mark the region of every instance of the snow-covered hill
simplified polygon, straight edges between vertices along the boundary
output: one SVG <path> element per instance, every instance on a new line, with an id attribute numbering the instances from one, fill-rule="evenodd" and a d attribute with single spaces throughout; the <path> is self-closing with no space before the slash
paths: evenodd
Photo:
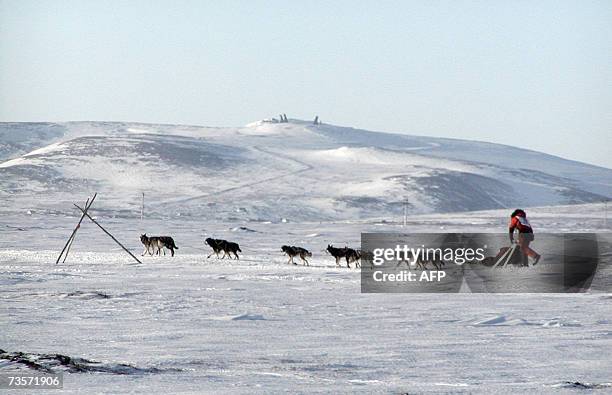
<path id="1" fill-rule="evenodd" d="M 112 210 L 109 216 L 140 216 L 141 193 L 145 193 L 147 215 L 164 217 L 182 215 L 196 216 L 205 220 L 248 220 L 277 221 L 282 218 L 299 221 L 309 220 L 356 219 L 401 215 L 405 201 L 411 213 L 452 212 L 514 207 L 598 202 L 612 197 L 612 170 L 576 162 L 537 152 L 489 143 L 383 133 L 292 120 L 288 123 L 255 122 L 244 127 L 228 128 L 105 122 L 31 123 L 0 123 L 0 212 L 70 212 L 73 200 L 79 201 L 96 191 L 100 193 L 97 210 Z"/>

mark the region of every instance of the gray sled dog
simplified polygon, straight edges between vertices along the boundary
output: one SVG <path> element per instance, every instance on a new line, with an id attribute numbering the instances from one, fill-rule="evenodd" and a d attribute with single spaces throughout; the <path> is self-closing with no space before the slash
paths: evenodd
<path id="1" fill-rule="evenodd" d="M 174 254 L 174 249 L 178 249 L 172 237 L 168 236 L 152 236 L 150 237 L 145 234 L 141 235 L 140 239 L 145 248 L 142 254 L 143 257 L 147 252 L 150 255 L 159 255 L 161 250 L 165 256 L 166 254 L 164 248 L 169 249 L 173 258 Z"/>
<path id="2" fill-rule="evenodd" d="M 295 246 L 290 246 L 284 245 L 281 247 L 281 251 L 288 255 L 289 259 L 287 263 L 293 263 L 294 265 L 298 265 L 293 260 L 294 257 L 299 256 L 303 263 L 303 265 L 310 265 L 306 257 L 312 257 L 312 253 L 304 248 Z"/>

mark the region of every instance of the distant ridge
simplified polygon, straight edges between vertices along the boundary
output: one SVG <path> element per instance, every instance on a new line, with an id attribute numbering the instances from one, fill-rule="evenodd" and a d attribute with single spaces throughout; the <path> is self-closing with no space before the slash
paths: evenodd
<path id="1" fill-rule="evenodd" d="M 123 122 L 9 123 L 0 123 L 0 197 L 4 203 L 0 212 L 25 212 L 29 210 L 69 213 L 72 201 L 96 191 L 100 193 L 99 210 L 110 216 L 139 216 L 141 192 L 145 192 L 149 216 L 190 215 L 209 220 L 238 221 L 274 221 L 284 218 L 296 220 L 335 220 L 358 219 L 401 214 L 406 203 L 409 213 L 438 213 L 516 207 L 600 202 L 612 197 L 612 170 L 564 159 L 543 153 L 490 143 L 375 132 L 290 119 L 282 123 L 258 121 L 244 127 L 212 128 L 188 125 L 167 125 Z"/>

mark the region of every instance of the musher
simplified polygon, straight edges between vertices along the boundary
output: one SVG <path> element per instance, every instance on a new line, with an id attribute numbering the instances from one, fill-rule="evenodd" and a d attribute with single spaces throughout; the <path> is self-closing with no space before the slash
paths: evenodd
<path id="1" fill-rule="evenodd" d="M 521 209 L 517 209 L 510 215 L 509 232 L 510 243 L 514 243 L 514 233 L 515 229 L 518 230 L 518 244 L 522 253 L 522 262 L 523 266 L 528 266 L 528 258 L 531 257 L 534 259 L 533 265 L 537 264 L 541 257 L 542 256 L 529 247 L 529 245 L 534 239 L 533 230 L 527 218 L 525 211 Z"/>

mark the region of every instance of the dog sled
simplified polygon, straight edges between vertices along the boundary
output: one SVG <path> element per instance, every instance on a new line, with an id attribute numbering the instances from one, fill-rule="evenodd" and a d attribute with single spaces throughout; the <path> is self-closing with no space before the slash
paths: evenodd
<path id="1" fill-rule="evenodd" d="M 501 248 L 496 257 L 487 257 L 483 263 L 484 265 L 489 266 L 493 268 L 502 267 L 509 265 L 523 266 L 523 253 L 519 245 L 514 243 L 509 247 L 505 247 Z M 528 265 L 532 267 L 532 265 L 528 260 Z"/>

